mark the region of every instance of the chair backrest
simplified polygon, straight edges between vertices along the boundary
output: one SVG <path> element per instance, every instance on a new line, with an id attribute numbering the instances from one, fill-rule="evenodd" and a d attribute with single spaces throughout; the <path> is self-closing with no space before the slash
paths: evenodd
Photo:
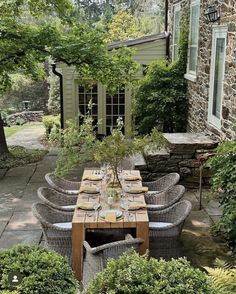
<path id="1" fill-rule="evenodd" d="M 158 211 L 150 211 L 148 212 L 149 218 L 150 221 L 159 222 L 169 222 L 175 224 L 173 225 L 177 225 L 181 223 L 186 219 L 189 214 L 191 210 L 192 206 L 191 202 L 187 200 L 182 200 L 165 209 Z"/>
<path id="2" fill-rule="evenodd" d="M 105 244 L 97 247 L 91 248 L 89 244 L 85 241 L 84 242 L 84 246 L 88 255 L 88 259 L 90 260 L 90 263 L 93 268 L 93 270 L 97 271 L 102 270 L 105 266 L 107 262 L 108 258 L 116 258 L 123 254 L 127 249 L 134 248 L 136 251 L 143 242 L 143 239 L 139 238 L 134 238 L 130 235 L 128 233 L 125 240 L 118 241 Z"/>
<path id="3" fill-rule="evenodd" d="M 45 175 L 45 179 L 50 186 L 60 192 L 68 194 L 78 194 L 79 189 L 80 185 L 80 182 L 76 182 L 70 181 L 60 177 L 56 176 L 52 173 L 48 173 Z"/>
<path id="4" fill-rule="evenodd" d="M 133 161 L 129 158 L 124 158 L 120 163 L 120 168 L 124 170 L 133 170 L 135 169 L 135 165 Z"/>
<path id="5" fill-rule="evenodd" d="M 180 175 L 177 173 L 170 173 L 162 177 L 156 181 L 158 186 L 159 186 L 160 191 L 165 190 L 163 191 L 167 191 L 170 187 L 172 187 L 178 183 L 180 179 Z"/>
<path id="6" fill-rule="evenodd" d="M 52 207 L 60 210 L 62 209 L 61 206 L 70 205 L 75 205 L 78 197 L 77 195 L 68 195 L 57 191 L 52 188 L 46 187 L 39 187 L 37 191 L 38 196 L 43 202 Z"/>
<path id="7" fill-rule="evenodd" d="M 43 228 L 50 228 L 55 230 L 59 229 L 52 225 L 55 223 L 70 222 L 71 222 L 73 217 L 73 212 L 63 212 L 55 209 L 51 207 L 44 203 L 34 203 L 32 207 L 32 211 L 34 216 L 38 219 L 40 223 Z"/>

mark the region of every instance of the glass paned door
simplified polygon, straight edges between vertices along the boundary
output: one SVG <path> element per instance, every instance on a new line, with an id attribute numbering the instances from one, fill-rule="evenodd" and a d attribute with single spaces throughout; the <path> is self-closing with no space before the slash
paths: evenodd
<path id="1" fill-rule="evenodd" d="M 79 97 L 79 113 L 83 115 L 84 115 L 88 114 L 89 110 L 88 106 L 90 101 L 92 102 L 92 110 L 90 114 L 92 115 L 94 122 L 94 124 L 97 124 L 98 120 L 98 88 L 97 84 L 92 85 L 92 87 L 88 88 L 86 88 L 80 84 L 78 93 Z M 81 118 L 80 120 L 80 124 L 82 122 L 83 118 Z"/>
<path id="2" fill-rule="evenodd" d="M 221 126 L 221 111 L 223 91 L 223 86 L 225 66 L 226 45 L 227 33 L 227 27 L 223 26 L 220 26 L 213 29 L 212 51 L 211 62 L 210 90 L 209 94 L 208 117 L 208 121 L 219 129 Z"/>
<path id="3" fill-rule="evenodd" d="M 121 90 L 120 88 L 116 94 L 112 96 L 107 93 L 106 94 L 106 135 L 108 135 L 111 133 L 111 129 L 117 126 L 117 120 L 120 116 L 125 124 L 125 89 L 122 88 Z"/>

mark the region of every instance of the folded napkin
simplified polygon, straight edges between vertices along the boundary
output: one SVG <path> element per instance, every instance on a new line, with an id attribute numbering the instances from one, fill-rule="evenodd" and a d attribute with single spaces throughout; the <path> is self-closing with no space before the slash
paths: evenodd
<path id="1" fill-rule="evenodd" d="M 89 193 L 98 193 L 97 189 L 95 188 L 97 187 L 81 187 L 79 192 L 82 193 L 82 192 Z"/>
<path id="2" fill-rule="evenodd" d="M 105 217 L 105 221 L 110 222 L 116 222 L 116 214 L 113 212 L 108 212 Z"/>
<path id="3" fill-rule="evenodd" d="M 93 209 L 94 205 L 94 203 L 92 202 L 81 202 L 77 203 L 77 208 L 89 209 Z"/>
<path id="4" fill-rule="evenodd" d="M 129 209 L 134 209 L 145 208 L 146 206 L 146 204 L 142 202 L 138 202 L 137 200 L 137 202 L 133 201 L 134 202 L 130 202 L 129 205 Z"/>
<path id="5" fill-rule="evenodd" d="M 125 176 L 124 179 L 126 181 L 131 181 L 142 180 L 141 176 L 129 175 L 131 176 Z"/>
<path id="6" fill-rule="evenodd" d="M 98 175 L 89 175 L 91 176 L 84 177 L 83 180 L 85 180 L 98 181 L 102 180 L 102 177 Z"/>
<path id="7" fill-rule="evenodd" d="M 129 191 L 129 192 L 133 193 L 131 192 L 136 193 L 147 192 L 148 191 L 148 187 L 131 187 Z"/>

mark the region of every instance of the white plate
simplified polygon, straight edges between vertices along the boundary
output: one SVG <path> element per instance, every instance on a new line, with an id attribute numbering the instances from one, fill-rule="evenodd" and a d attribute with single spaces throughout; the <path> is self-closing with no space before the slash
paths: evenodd
<path id="1" fill-rule="evenodd" d="M 82 192 L 81 190 L 80 193 L 91 194 L 96 194 L 100 193 L 100 190 L 98 188 L 95 190 L 86 190 L 86 188 L 83 188 Z"/>
<path id="2" fill-rule="evenodd" d="M 94 203 L 90 202 L 84 202 L 85 206 L 84 207 L 82 203 L 79 207 L 77 204 L 77 208 L 85 210 L 94 210 L 94 207 L 93 206 L 89 207 L 86 206 L 86 204 L 90 203 L 88 204 L 92 203 L 94 206 Z M 98 208 L 100 208 L 101 204 L 100 206 L 100 203 Z"/>
<path id="3" fill-rule="evenodd" d="M 138 194 L 145 193 L 141 190 L 134 190 L 136 191 L 132 190 L 126 189 L 124 190 L 126 193 L 133 194 Z"/>
<path id="4" fill-rule="evenodd" d="M 99 212 L 99 216 L 103 218 L 105 218 L 108 212 L 109 213 L 115 213 L 117 218 L 121 217 L 122 215 L 122 211 L 115 209 L 112 209 L 108 210 L 103 210 Z"/>
<path id="5" fill-rule="evenodd" d="M 82 180 L 89 181 L 100 181 L 104 178 L 101 176 L 95 176 L 90 178 L 89 176 L 87 177 L 86 177 Z"/>

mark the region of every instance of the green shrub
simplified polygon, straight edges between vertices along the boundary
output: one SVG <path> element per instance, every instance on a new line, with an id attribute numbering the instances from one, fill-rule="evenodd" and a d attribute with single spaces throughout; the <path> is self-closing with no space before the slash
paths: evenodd
<path id="1" fill-rule="evenodd" d="M 46 134 L 47 138 L 48 138 L 50 134 L 52 129 L 55 128 L 59 129 L 60 127 L 60 116 L 58 115 L 56 116 L 51 115 L 47 116 L 44 116 L 43 119 L 43 123 L 46 129 Z"/>
<path id="2" fill-rule="evenodd" d="M 23 147 L 17 146 L 12 146 L 14 147 L 9 147 L 9 154 L 7 153 L 3 155 L 0 155 L 0 169 L 10 168 L 20 166 L 27 164 L 36 162 L 42 160 L 42 158 L 46 155 L 47 151 L 45 150 L 31 149 L 27 149 Z"/>
<path id="3" fill-rule="evenodd" d="M 184 11 L 181 22 L 181 35 L 179 45 L 178 56 L 177 60 L 169 64 L 165 61 L 160 60 L 151 63 L 144 78 L 140 80 L 135 94 L 134 113 L 136 126 L 139 133 L 146 134 L 150 132 L 152 128 L 158 126 L 159 129 L 164 132 L 182 132 L 186 131 L 187 113 L 187 100 L 186 96 L 187 88 L 187 83 L 184 77 L 186 71 L 187 59 L 188 37 L 188 13 Z"/>
<path id="4" fill-rule="evenodd" d="M 135 251 L 129 251 L 116 260 L 110 260 L 103 272 L 97 274 L 95 278 L 88 287 L 86 294 L 108 293 L 111 294 L 127 294 L 131 293 L 148 294 L 199 294 L 217 294 L 207 275 L 199 270 L 191 267 L 189 262 L 184 258 L 180 258 L 176 260 L 172 259 L 171 261 L 157 260 L 152 257 L 149 261 L 146 256 L 141 258 Z"/>
<path id="5" fill-rule="evenodd" d="M 216 151 L 216 155 L 208 160 L 207 162 L 210 166 L 212 174 L 211 183 L 213 192 L 219 192 L 218 194 L 219 202 L 224 205 L 223 212 L 222 216 L 218 222 L 214 227 L 214 232 L 223 234 L 229 245 L 236 254 L 236 140 L 233 141 L 226 141 L 222 143 L 217 147 Z"/>
<path id="6" fill-rule="evenodd" d="M 67 262 L 65 258 L 54 252 L 39 246 L 18 245 L 10 249 L 0 251 L 0 290 L 16 290 L 20 294 L 60 294 L 75 294 L 77 283 L 72 270 Z M 11 271 L 17 271 L 21 273 L 22 277 L 22 282 L 14 289 L 8 280 L 8 276 Z"/>

